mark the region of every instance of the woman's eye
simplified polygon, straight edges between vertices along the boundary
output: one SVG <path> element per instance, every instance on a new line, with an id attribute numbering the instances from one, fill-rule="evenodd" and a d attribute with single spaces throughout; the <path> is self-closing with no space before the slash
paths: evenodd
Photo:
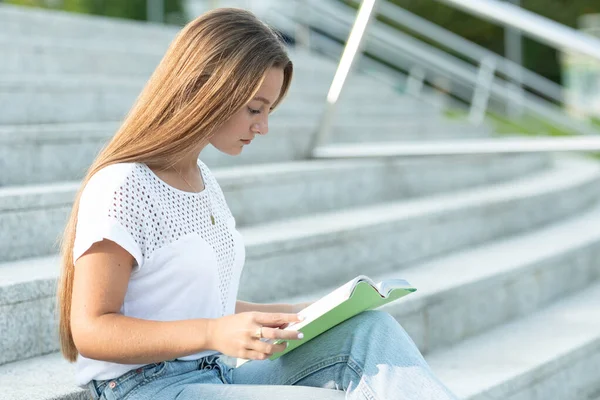
<path id="1" fill-rule="evenodd" d="M 248 108 L 249 112 L 252 114 L 260 114 L 261 111 L 260 110 L 256 110 L 249 107 Z"/>

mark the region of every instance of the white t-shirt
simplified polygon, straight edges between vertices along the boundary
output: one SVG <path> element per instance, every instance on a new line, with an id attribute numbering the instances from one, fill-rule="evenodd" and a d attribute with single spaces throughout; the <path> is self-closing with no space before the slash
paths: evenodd
<path id="1" fill-rule="evenodd" d="M 108 166 L 99 171 L 90 179 L 81 196 L 73 255 L 75 261 L 88 250 L 93 243 L 108 239 L 120 245 L 136 259 L 120 313 L 126 316 L 155 321 L 169 321 L 202 318 L 217 318 L 235 313 L 235 306 L 245 255 L 243 240 L 235 226 L 235 220 L 228 207 L 220 187 L 206 165 L 198 161 L 206 189 L 199 193 L 186 192 L 172 187 L 162 180 L 143 163 L 121 163 Z M 112 379 L 143 365 L 121 364 L 89 359 L 79 355 L 76 364 L 76 383 L 83 388 L 89 381 Z M 218 353 L 211 350 L 180 358 L 184 360 L 191 360 Z M 215 226 L 211 221 L 211 209 L 215 219 Z"/>

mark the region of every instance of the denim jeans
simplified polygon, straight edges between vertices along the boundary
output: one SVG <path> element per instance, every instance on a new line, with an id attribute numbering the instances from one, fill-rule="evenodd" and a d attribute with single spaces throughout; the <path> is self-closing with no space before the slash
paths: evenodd
<path id="1" fill-rule="evenodd" d="M 150 364 L 136 370 L 130 371 L 118 378 L 105 381 L 92 381 L 88 386 L 94 399 L 113 400 L 139 400 L 162 399 L 193 400 L 210 399 L 260 400 L 269 398 L 290 399 L 332 399 L 343 398 L 357 400 L 431 400 L 457 399 L 435 376 L 406 332 L 390 314 L 379 310 L 364 312 L 340 324 L 276 360 L 250 361 L 234 369 L 220 353 L 191 361 L 169 361 Z M 316 394 L 298 386 L 325 388 Z M 247 385 L 270 385 L 259 387 L 252 387 Z"/>

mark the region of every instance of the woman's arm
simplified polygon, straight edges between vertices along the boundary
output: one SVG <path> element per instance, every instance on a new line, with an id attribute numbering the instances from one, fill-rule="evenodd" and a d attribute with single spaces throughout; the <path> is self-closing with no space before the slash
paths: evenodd
<path id="1" fill-rule="evenodd" d="M 282 313 L 297 313 L 306 307 L 307 307 L 314 302 L 308 302 L 292 304 L 283 303 L 269 304 L 254 303 L 237 300 L 236 304 L 235 313 L 238 313 L 252 311 L 275 313 L 281 312 Z"/>
<path id="2" fill-rule="evenodd" d="M 73 341 L 80 355 L 92 359 L 127 364 L 145 364 L 178 358 L 207 350 L 215 350 L 234 357 L 252 359 L 265 359 L 269 353 L 282 351 L 285 347 L 263 343 L 253 336 L 257 325 L 278 328 L 300 321 L 293 313 L 272 313 L 250 312 L 209 319 L 194 319 L 171 321 L 155 321 L 124 316 L 120 312 L 126 293 L 134 261 L 133 256 L 111 240 L 103 240 L 92 245 L 75 263 L 70 322 Z M 290 340 L 297 339 L 297 334 L 287 331 L 270 332 L 271 338 Z"/>
<path id="3" fill-rule="evenodd" d="M 90 249 L 75 262 L 75 266 L 70 323 L 74 342 L 80 354 L 89 358 L 105 361 L 129 364 L 144 364 L 172 359 L 211 349 L 209 333 L 213 319 L 200 319 L 164 322 L 138 319 L 124 316 L 119 312 L 125 296 L 134 260 L 132 256 L 114 242 L 106 240 L 91 245 Z"/>

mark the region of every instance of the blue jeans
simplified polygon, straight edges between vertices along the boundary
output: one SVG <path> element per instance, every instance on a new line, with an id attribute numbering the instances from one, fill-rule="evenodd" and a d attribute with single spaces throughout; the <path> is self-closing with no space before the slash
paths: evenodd
<path id="1" fill-rule="evenodd" d="M 218 354 L 191 361 L 168 361 L 148 365 L 139 369 L 130 371 L 118 378 L 105 381 L 93 381 L 88 385 L 94 399 L 113 400 L 135 400 L 168 399 L 186 400 L 217 399 L 256 400 L 277 397 L 281 399 L 309 399 L 302 391 L 307 389 L 276 386 L 250 388 L 244 385 L 289 385 L 325 388 L 321 393 L 331 393 L 327 397 L 318 395 L 311 398 L 342 398 L 359 400 L 424 400 L 429 399 L 444 400 L 456 398 L 434 375 L 413 342 L 405 331 L 390 314 L 377 310 L 364 312 L 342 323 L 276 360 L 252 361 L 233 369 Z"/>

